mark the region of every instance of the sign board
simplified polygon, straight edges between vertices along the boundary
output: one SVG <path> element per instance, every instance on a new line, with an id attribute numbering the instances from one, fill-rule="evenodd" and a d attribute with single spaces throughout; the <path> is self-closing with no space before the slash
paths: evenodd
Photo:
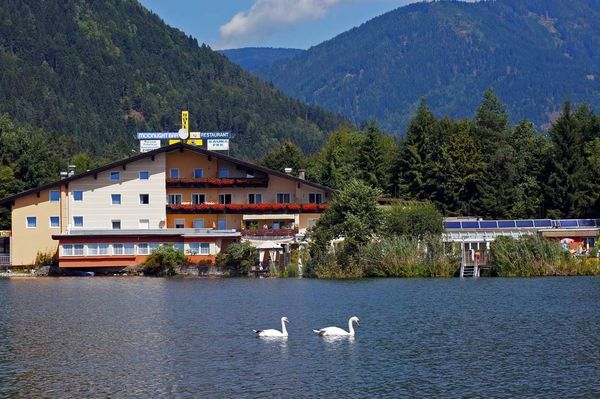
<path id="1" fill-rule="evenodd" d="M 180 140 L 179 132 L 137 132 L 137 140 Z M 231 132 L 189 132 L 189 139 L 231 139 Z"/>
<path id="2" fill-rule="evenodd" d="M 0 237 L 2 238 L 7 237 L 11 237 L 11 231 L 7 230 L 8 231 L 0 231 Z"/>
<path id="3" fill-rule="evenodd" d="M 229 139 L 208 139 L 207 142 L 207 150 L 216 151 L 229 150 Z"/>
<path id="4" fill-rule="evenodd" d="M 140 140 L 140 152 L 143 153 L 158 149 L 161 147 L 161 141 L 159 140 Z"/>

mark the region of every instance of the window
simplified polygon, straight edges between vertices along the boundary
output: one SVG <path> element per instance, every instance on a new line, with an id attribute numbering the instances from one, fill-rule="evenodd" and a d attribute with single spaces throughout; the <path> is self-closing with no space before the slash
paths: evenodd
<path id="1" fill-rule="evenodd" d="M 140 255 L 148 255 L 149 253 L 149 247 L 148 243 L 138 243 L 137 248 L 137 254 Z"/>
<path id="2" fill-rule="evenodd" d="M 290 204 L 290 194 L 288 193 L 278 193 L 277 196 L 277 203 L 283 204 L 282 203 L 288 204 L 289 202 Z"/>
<path id="3" fill-rule="evenodd" d="M 147 171 L 140 171 L 139 174 L 139 179 L 142 180 L 149 180 L 149 172 Z"/>
<path id="4" fill-rule="evenodd" d="M 83 256 L 84 254 L 84 245 L 82 244 L 74 244 L 73 247 L 73 255 L 76 256 Z"/>
<path id="5" fill-rule="evenodd" d="M 196 229 L 204 228 L 204 219 L 195 219 L 193 222 L 193 227 Z"/>
<path id="6" fill-rule="evenodd" d="M 203 169 L 199 168 L 195 168 L 194 171 L 194 178 L 199 179 L 203 177 Z"/>
<path id="7" fill-rule="evenodd" d="M 37 217 L 33 216 L 31 216 L 26 218 L 26 227 L 32 229 L 37 227 Z"/>
<path id="8" fill-rule="evenodd" d="M 49 192 L 49 198 L 50 202 L 59 202 L 60 200 L 60 191 L 57 191 L 53 190 Z"/>
<path id="9" fill-rule="evenodd" d="M 113 220 L 111 221 L 112 229 L 115 230 L 120 230 L 121 228 L 121 220 Z"/>
<path id="10" fill-rule="evenodd" d="M 83 191 L 73 191 L 73 200 L 76 201 L 83 201 Z"/>
<path id="11" fill-rule="evenodd" d="M 183 219 L 175 219 L 174 222 L 174 227 L 177 228 L 185 228 L 185 220 Z"/>
<path id="12" fill-rule="evenodd" d="M 121 194 L 111 194 L 111 203 L 114 205 L 120 205 L 121 203 Z"/>
<path id="13" fill-rule="evenodd" d="M 139 194 L 139 203 L 142 204 L 149 204 L 149 194 Z"/>
<path id="14" fill-rule="evenodd" d="M 50 216 L 50 228 L 59 228 L 60 226 L 60 220 L 59 216 Z"/>
<path id="15" fill-rule="evenodd" d="M 83 227 L 83 216 L 74 216 L 73 219 L 73 226 L 77 228 L 79 228 Z"/>
<path id="16" fill-rule="evenodd" d="M 322 202 L 322 194 L 320 193 L 309 193 L 309 203 L 321 204 Z"/>
<path id="17" fill-rule="evenodd" d="M 206 202 L 206 198 L 205 194 L 192 194 L 191 196 L 191 200 L 192 204 L 202 204 Z"/>
<path id="18" fill-rule="evenodd" d="M 127 255 L 134 255 L 134 244 L 132 243 L 125 243 L 124 245 L 123 243 L 124 250 L 124 254 Z"/>
<path id="19" fill-rule="evenodd" d="M 155 250 L 160 247 L 161 244 L 159 243 L 149 243 L 149 253 L 151 253 Z"/>
<path id="20" fill-rule="evenodd" d="M 102 244 L 98 244 L 98 254 L 101 255 L 108 255 L 109 253 L 109 245 L 104 243 L 100 243 Z"/>
<path id="21" fill-rule="evenodd" d="M 110 180 L 113 181 L 120 181 L 121 178 L 120 173 L 121 172 L 116 172 L 112 171 L 114 172 L 110 172 Z"/>
<path id="22" fill-rule="evenodd" d="M 120 243 L 116 244 L 114 244 L 112 245 L 113 249 L 113 255 L 123 255 L 124 253 L 124 245 Z"/>
<path id="23" fill-rule="evenodd" d="M 87 244 L 87 255 L 90 256 L 97 256 L 98 254 L 98 244 Z"/>
<path id="24" fill-rule="evenodd" d="M 179 169 L 177 168 L 171 168 L 170 171 L 170 178 L 175 179 L 179 178 Z"/>
<path id="25" fill-rule="evenodd" d="M 218 172 L 218 177 L 221 178 L 228 178 L 229 176 L 229 169 L 227 168 L 220 168 Z"/>
<path id="26" fill-rule="evenodd" d="M 262 203 L 262 194 L 248 194 L 248 203 L 251 204 L 258 204 Z"/>
<path id="27" fill-rule="evenodd" d="M 180 205 L 182 202 L 182 195 L 180 194 L 168 194 L 167 197 L 167 203 L 171 205 Z"/>
<path id="28" fill-rule="evenodd" d="M 182 243 L 175 243 L 174 242 L 173 247 L 176 249 L 182 252 L 184 252 L 184 244 Z"/>
<path id="29" fill-rule="evenodd" d="M 71 244 L 65 244 L 63 245 L 62 246 L 62 252 L 63 256 L 73 256 L 73 245 Z"/>
<path id="30" fill-rule="evenodd" d="M 219 203 L 222 204 L 231 204 L 231 194 L 219 194 Z"/>
<path id="31" fill-rule="evenodd" d="M 202 255 L 209 255 L 210 253 L 210 244 L 208 243 L 191 243 L 189 244 L 190 248 L 189 250 L 190 254 L 195 255 L 199 254 Z"/>
<path id="32" fill-rule="evenodd" d="M 140 219 L 139 222 L 139 229 L 149 229 L 149 219 Z"/>

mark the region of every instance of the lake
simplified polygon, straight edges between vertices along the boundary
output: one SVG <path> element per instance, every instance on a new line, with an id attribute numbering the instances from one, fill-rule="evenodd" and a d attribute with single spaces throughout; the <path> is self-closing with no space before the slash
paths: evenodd
<path id="1" fill-rule="evenodd" d="M 462 279 L 384 279 L 353 281 L 328 281 L 289 279 L 162 279 L 121 277 L 52 278 L 0 280 L 0 397 L 149 397 L 201 397 L 220 398 L 243 397 L 345 398 L 450 397 L 600 397 L 600 278 Z M 329 340 L 313 335 L 311 329 L 334 325 L 347 329 L 348 318 L 354 314 L 362 319 L 354 339 Z M 252 328 L 280 328 L 280 316 L 289 317 L 288 340 L 255 339 Z"/>

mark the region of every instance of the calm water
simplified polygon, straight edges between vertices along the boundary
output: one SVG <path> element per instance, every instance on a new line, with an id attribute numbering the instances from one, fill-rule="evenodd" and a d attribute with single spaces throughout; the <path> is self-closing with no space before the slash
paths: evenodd
<path id="1" fill-rule="evenodd" d="M 330 397 L 335 398 L 394 397 L 600 397 L 600 278 L 494 279 L 464 280 L 372 280 L 353 282 L 330 282 L 306 280 L 175 280 L 140 278 L 64 278 L 58 279 L 0 280 L 0 397 L 202 397 L 219 398 L 242 397 Z M 345 328 L 351 314 L 362 318 L 356 339 L 328 341 L 313 335 L 310 329 L 334 325 Z M 267 341 L 254 338 L 252 328 L 280 328 L 279 318 L 285 314 L 290 320 L 288 341 Z"/>

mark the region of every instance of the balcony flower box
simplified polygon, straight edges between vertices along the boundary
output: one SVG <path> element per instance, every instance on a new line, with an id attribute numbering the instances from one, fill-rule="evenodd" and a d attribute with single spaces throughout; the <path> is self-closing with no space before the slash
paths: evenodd
<path id="1" fill-rule="evenodd" d="M 209 177 L 207 178 L 167 178 L 166 181 L 167 187 L 173 188 L 176 187 L 204 187 L 208 188 L 231 187 L 268 187 L 268 179 L 264 178 L 221 178 Z"/>
<path id="2" fill-rule="evenodd" d="M 194 214 L 219 214 L 223 213 L 232 214 L 281 214 L 310 213 L 323 213 L 327 208 L 328 204 L 286 204 L 272 203 L 250 204 L 205 204 L 198 204 L 167 205 L 167 212 L 171 214 L 191 213 Z"/>
<path id="3" fill-rule="evenodd" d="M 294 237 L 298 232 L 298 228 L 292 229 L 248 229 L 242 230 L 242 236 L 247 237 Z"/>

